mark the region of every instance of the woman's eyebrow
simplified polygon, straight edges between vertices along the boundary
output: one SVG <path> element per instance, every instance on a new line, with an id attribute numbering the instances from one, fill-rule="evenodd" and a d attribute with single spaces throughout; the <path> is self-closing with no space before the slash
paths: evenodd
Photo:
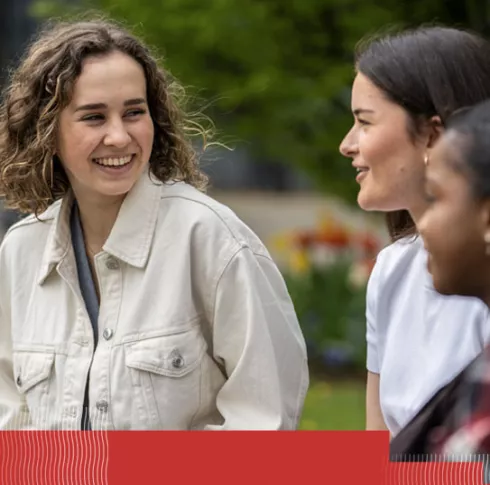
<path id="1" fill-rule="evenodd" d="M 374 113 L 374 111 L 370 109 L 362 108 L 358 108 L 356 109 L 355 109 L 351 112 L 356 116 L 357 116 L 361 114 L 368 113 Z"/>
<path id="2" fill-rule="evenodd" d="M 107 104 L 103 103 L 90 103 L 92 104 L 87 104 L 80 106 L 75 109 L 75 112 L 82 111 L 87 111 L 101 109 L 107 109 Z M 144 98 L 132 98 L 134 99 L 129 99 L 124 102 L 124 106 L 130 106 L 144 104 L 147 102 Z"/>

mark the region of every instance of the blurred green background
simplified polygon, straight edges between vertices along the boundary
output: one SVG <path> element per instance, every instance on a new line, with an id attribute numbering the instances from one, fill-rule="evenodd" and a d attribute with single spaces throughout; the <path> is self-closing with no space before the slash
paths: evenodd
<path id="1" fill-rule="evenodd" d="M 377 252 L 386 244 L 386 235 L 379 217 L 361 213 L 355 206 L 356 187 L 352 166 L 338 154 L 338 145 L 350 126 L 350 86 L 354 76 L 353 51 L 360 39 L 391 29 L 430 23 L 440 23 L 471 28 L 486 35 L 490 33 L 490 1 L 482 0 L 56 0 L 1 0 L 0 17 L 10 19 L 1 33 L 0 52 L 4 78 L 9 66 L 14 65 L 24 45 L 41 22 L 54 16 L 70 16 L 99 11 L 120 20 L 153 46 L 167 69 L 185 86 L 189 97 L 188 110 L 202 110 L 214 120 L 221 140 L 235 149 L 231 152 L 217 149 L 202 160 L 212 180 L 212 195 L 230 206 L 264 239 L 285 275 L 308 344 L 312 379 L 301 425 L 302 429 L 362 429 L 364 425 L 365 336 L 364 301 L 366 284 Z"/>

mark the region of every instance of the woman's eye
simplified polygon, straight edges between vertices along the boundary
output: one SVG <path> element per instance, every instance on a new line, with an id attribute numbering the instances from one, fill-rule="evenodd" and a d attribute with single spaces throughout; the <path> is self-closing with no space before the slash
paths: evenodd
<path id="1" fill-rule="evenodd" d="M 141 109 L 133 109 L 135 110 L 131 110 L 126 113 L 126 116 L 133 117 L 145 114 L 145 110 Z"/>
<path id="2" fill-rule="evenodd" d="M 358 123 L 363 126 L 369 125 L 370 123 L 368 121 L 361 119 L 357 119 Z"/>
<path id="3" fill-rule="evenodd" d="M 92 115 L 87 115 L 82 118 L 82 121 L 99 121 L 104 119 L 103 115 L 99 114 L 90 114 Z"/>

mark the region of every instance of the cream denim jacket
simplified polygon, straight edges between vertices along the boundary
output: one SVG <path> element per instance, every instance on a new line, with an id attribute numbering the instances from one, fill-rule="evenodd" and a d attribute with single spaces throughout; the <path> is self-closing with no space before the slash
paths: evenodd
<path id="1" fill-rule="evenodd" d="M 305 344 L 285 282 L 259 238 L 227 208 L 185 183 L 163 184 L 155 182 L 145 173 L 126 197 L 112 231 L 95 263 L 101 298 L 98 326 L 100 338 L 94 353 L 93 330 L 80 292 L 69 224 L 72 194 L 53 204 L 38 220 L 32 215 L 13 226 L 4 238 L 0 252 L 0 429 L 80 429 L 86 383 L 89 377 L 90 416 L 93 430 L 163 429 L 186 430 L 291 430 L 297 427 L 309 382 Z"/>

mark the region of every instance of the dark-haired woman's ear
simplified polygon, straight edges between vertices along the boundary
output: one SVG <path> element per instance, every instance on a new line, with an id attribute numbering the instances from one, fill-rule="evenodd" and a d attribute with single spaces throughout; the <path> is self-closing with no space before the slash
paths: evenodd
<path id="1" fill-rule="evenodd" d="M 481 216 L 482 229 L 481 231 L 483 240 L 485 244 L 487 257 L 490 253 L 490 199 L 484 199 L 481 204 L 480 216 Z"/>
<path id="2" fill-rule="evenodd" d="M 428 131 L 429 129 L 428 137 L 427 148 L 433 148 L 433 147 L 442 134 L 444 130 L 444 126 L 442 121 L 439 116 L 434 116 L 429 119 L 428 124 Z"/>

